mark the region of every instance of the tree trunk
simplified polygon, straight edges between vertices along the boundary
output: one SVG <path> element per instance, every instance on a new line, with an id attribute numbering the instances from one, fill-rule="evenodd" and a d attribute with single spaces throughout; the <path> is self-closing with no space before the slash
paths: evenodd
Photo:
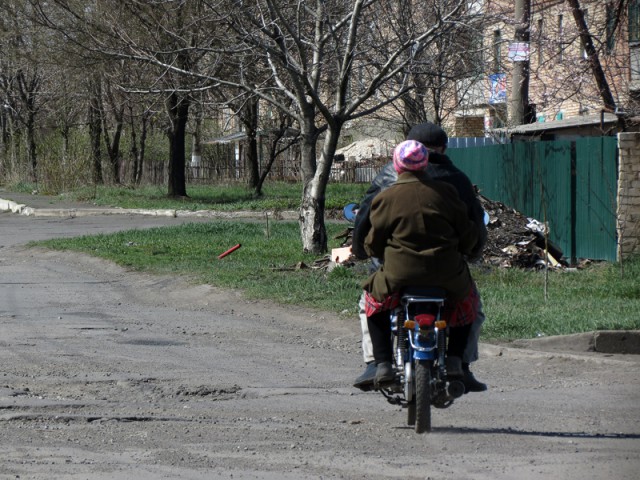
<path id="1" fill-rule="evenodd" d="M 139 141 L 135 125 L 133 112 L 131 106 L 130 108 L 131 147 L 131 155 L 133 162 L 131 177 L 131 181 L 136 185 L 140 185 L 142 178 L 146 141 L 148 120 L 151 114 L 147 109 L 141 116 L 140 138 Z"/>
<path id="2" fill-rule="evenodd" d="M 91 154 L 93 165 L 93 178 L 95 184 L 103 184 L 103 179 L 101 157 L 101 147 L 102 123 L 100 115 L 102 110 L 100 106 L 101 98 L 101 88 L 99 82 L 95 80 L 90 82 L 89 88 L 90 92 L 88 119 L 91 149 Z"/>
<path id="3" fill-rule="evenodd" d="M 105 135 L 112 172 L 114 183 L 119 184 L 121 183 L 121 171 L 120 164 L 121 160 L 120 143 L 123 127 L 123 123 L 121 115 L 116 120 L 116 124 L 114 134 L 111 140 L 106 133 L 106 127 L 105 130 Z"/>
<path id="4" fill-rule="evenodd" d="M 28 154 L 31 167 L 32 181 L 37 185 L 38 180 L 37 169 L 37 154 L 35 136 L 35 114 L 30 108 L 28 112 L 27 123 L 27 136 Z"/>
<path id="5" fill-rule="evenodd" d="M 334 156 L 342 124 L 337 124 L 330 127 L 326 135 L 320 160 L 316 166 L 315 157 L 315 140 L 313 144 L 313 150 L 309 144 L 309 137 L 305 137 L 305 146 L 303 150 L 302 165 L 312 166 L 316 167 L 312 176 L 304 181 L 303 195 L 299 221 L 304 252 L 316 254 L 326 253 L 328 249 L 327 234 L 324 220 L 326 187 L 328 183 Z"/>
<path id="6" fill-rule="evenodd" d="M 136 183 L 138 186 L 141 182 L 143 174 L 143 169 L 145 157 L 146 145 L 146 140 L 148 132 L 148 126 L 149 120 L 151 116 L 151 112 L 146 110 L 142 117 L 142 123 L 139 146 L 139 152 L 137 165 L 137 169 L 135 175 Z"/>
<path id="7" fill-rule="evenodd" d="M 201 95 L 198 100 L 194 100 L 193 106 L 191 112 L 194 125 L 192 136 L 192 144 L 190 168 L 189 170 L 191 177 L 197 179 L 203 177 L 202 164 L 202 126 L 204 114 L 204 109 L 203 102 L 204 100 Z"/>
<path id="8" fill-rule="evenodd" d="M 179 95 L 178 92 L 172 92 L 167 99 L 167 109 L 171 123 L 171 127 L 168 133 L 170 149 L 168 180 L 168 196 L 173 197 L 187 197 L 185 173 L 185 154 L 186 126 L 188 118 L 189 105 L 189 101 L 188 97 Z"/>
<path id="9" fill-rule="evenodd" d="M 3 154 L 7 154 L 9 150 L 9 142 L 11 139 L 11 135 L 9 126 L 10 122 L 10 114 L 9 110 L 8 105 L 0 107 L 0 124 L 2 132 L 1 136 L 2 142 L 2 150 Z"/>
<path id="10" fill-rule="evenodd" d="M 103 123 L 103 132 L 111 169 L 114 184 L 120 184 L 122 180 L 121 162 L 122 158 L 120 147 L 121 138 L 124 125 L 124 111 L 125 109 L 124 102 L 118 102 L 113 92 L 110 82 L 105 82 L 105 95 L 111 115 L 115 124 L 113 138 L 110 138 L 108 121 L 108 117 L 105 113 L 102 101 L 99 103 L 102 109 L 101 116 Z"/>
<path id="11" fill-rule="evenodd" d="M 568 3 L 571 8 L 581 39 L 582 44 L 585 50 L 596 83 L 605 109 L 611 112 L 615 111 L 616 105 L 615 101 L 608 83 L 594 44 L 584 17 L 584 13 L 580 6 L 579 0 L 568 0 Z"/>
<path id="12" fill-rule="evenodd" d="M 243 110 L 240 116 L 242 122 L 244 126 L 247 139 L 247 148 L 245 158 L 248 164 L 250 171 L 250 186 L 253 190 L 258 186 L 260 178 L 260 172 L 258 152 L 257 132 L 258 128 L 258 98 L 249 98 L 243 107 Z"/>
<path id="13" fill-rule="evenodd" d="M 25 126 L 26 124 L 26 136 L 27 152 L 31 173 L 32 180 L 37 186 L 37 152 L 35 135 L 36 129 L 35 124 L 36 120 L 36 96 L 38 93 L 40 81 L 37 72 L 33 73 L 30 79 L 27 79 L 25 72 L 20 69 L 17 74 L 18 87 L 21 99 L 25 107 L 26 113 Z"/>

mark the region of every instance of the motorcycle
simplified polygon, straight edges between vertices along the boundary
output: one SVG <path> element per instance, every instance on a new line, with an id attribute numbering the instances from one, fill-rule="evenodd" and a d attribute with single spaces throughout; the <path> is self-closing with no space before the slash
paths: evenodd
<path id="1" fill-rule="evenodd" d="M 462 379 L 448 377 L 446 352 L 448 329 L 447 322 L 442 316 L 446 299 L 444 290 L 436 288 L 407 288 L 402 291 L 400 305 L 391 312 L 392 336 L 394 359 L 395 379 L 389 382 L 374 385 L 375 389 L 381 392 L 391 404 L 400 405 L 407 410 L 407 424 L 415 428 L 416 433 L 430 432 L 432 427 L 431 418 L 431 407 L 440 408 L 448 408 L 455 400 L 464 394 L 465 388 Z"/>
<path id="2" fill-rule="evenodd" d="M 443 289 L 431 288 L 410 287 L 404 289 L 401 293 L 399 305 L 390 312 L 391 327 L 391 340 L 393 347 L 395 379 L 381 384 L 374 384 L 373 388 L 383 394 L 389 403 L 407 408 L 407 424 L 414 427 L 416 433 L 430 432 L 432 428 L 431 417 L 431 407 L 442 409 L 449 407 L 466 392 L 462 379 L 448 376 L 447 371 L 447 347 L 449 328 L 443 315 L 445 308 L 446 294 Z M 343 208 L 343 217 L 352 223 L 355 219 L 358 208 L 358 203 L 350 203 Z M 485 224 L 488 220 L 488 216 L 485 212 Z"/>

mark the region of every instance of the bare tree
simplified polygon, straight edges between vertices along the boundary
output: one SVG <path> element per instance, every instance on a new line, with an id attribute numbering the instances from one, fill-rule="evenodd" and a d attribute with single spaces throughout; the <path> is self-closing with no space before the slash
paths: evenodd
<path id="1" fill-rule="evenodd" d="M 118 86 L 121 90 L 132 93 L 163 96 L 168 122 L 166 131 L 169 142 L 168 195 L 176 197 L 187 196 L 185 172 L 186 163 L 185 154 L 186 128 L 193 99 L 192 93 L 202 90 L 197 66 L 206 52 L 211 57 L 211 44 L 217 40 L 211 19 L 203 9 L 205 5 L 204 1 L 152 2 L 115 0 L 97 1 L 88 6 L 85 2 L 60 0 L 51 1 L 31 0 L 41 23 L 65 36 L 67 40 L 84 49 L 86 54 L 126 62 L 139 68 L 155 69 L 155 77 L 146 85 L 130 83 L 121 78 Z M 116 121 L 116 127 L 108 142 L 113 169 L 117 168 L 119 152 L 116 148 L 124 110 L 123 105 L 112 101 L 111 112 Z M 213 67 L 214 59 L 208 66 Z"/>
<path id="2" fill-rule="evenodd" d="M 431 21 L 406 23 L 406 10 L 414 2 L 382 0 L 261 0 L 245 3 L 223 0 L 208 0 L 148 3 L 117 0 L 93 2 L 88 8 L 83 2 L 68 0 L 32 1 L 39 9 L 42 22 L 77 41 L 76 35 L 80 32 L 85 47 L 100 54 L 154 68 L 156 75 L 155 84 L 136 90 L 164 94 L 170 126 L 168 131 L 171 145 L 169 195 L 186 195 L 184 180 L 184 132 L 194 92 L 225 86 L 235 88 L 272 105 L 293 117 L 300 132 L 301 171 L 304 183 L 299 218 L 303 250 L 319 254 L 328 250 L 324 217 L 326 188 L 339 138 L 345 123 L 366 116 L 396 102 L 415 86 L 409 80 L 410 66 L 436 41 L 460 23 L 461 15 L 470 3 L 466 0 L 430 0 L 420 3 L 421 12 L 438 12 Z M 256 67 L 250 71 L 242 67 L 249 64 Z"/>
<path id="3" fill-rule="evenodd" d="M 120 51 L 116 54 L 153 64 L 167 72 L 193 78 L 200 82 L 206 78 L 209 86 L 224 85 L 241 89 L 292 115 L 296 119 L 300 132 L 301 168 L 304 183 L 299 220 L 304 251 L 319 253 L 327 250 L 327 240 L 324 219 L 325 194 L 335 151 L 342 128 L 346 122 L 369 114 L 397 100 L 411 88 L 406 78 L 406 70 L 413 58 L 458 21 L 459 12 L 468 5 L 464 0 L 432 0 L 432 6 L 441 12 L 435 23 L 416 23 L 408 34 L 398 16 L 404 4 L 382 0 L 285 1 L 261 0 L 250 4 L 203 2 L 200 16 L 216 18 L 214 24 L 225 31 L 224 69 L 219 69 L 220 42 L 211 49 L 201 45 L 185 46 L 168 56 L 148 45 L 128 44 L 129 53 Z M 269 77 L 254 77 L 246 75 L 243 66 L 250 62 L 269 72 Z M 189 55 L 202 55 L 197 72 L 179 60 Z M 362 87 L 356 91 L 350 87 L 354 70 L 362 77 Z M 173 37 L 181 35 L 165 21 L 162 29 Z M 178 112 L 180 104 L 188 110 L 187 99 L 176 102 L 169 111 Z M 316 144 L 322 135 L 322 145 L 318 156 Z M 282 94 L 290 100 L 290 104 L 281 102 Z M 378 94 L 383 92 L 384 100 L 380 101 Z"/>
<path id="4" fill-rule="evenodd" d="M 43 73 L 38 56 L 42 53 L 39 47 L 42 39 L 23 9 L 11 2 L 3 5 L 0 11 L 0 32 L 3 46 L 0 50 L 0 87 L 3 98 L 3 114 L 9 118 L 14 129 L 13 133 L 22 132 L 25 138 L 27 155 L 31 180 L 37 184 L 38 178 L 38 170 L 36 133 L 37 117 L 44 99 L 41 93 L 43 81 Z M 18 138 L 12 135 L 11 141 L 15 142 Z"/>
<path id="5" fill-rule="evenodd" d="M 290 112 L 296 119 L 301 131 L 301 169 L 304 184 L 299 218 L 303 250 L 319 254 L 327 250 L 327 240 L 324 222 L 325 194 L 333 158 L 343 126 L 347 121 L 367 115 L 395 101 L 409 90 L 405 72 L 413 57 L 407 52 L 419 53 L 437 38 L 467 2 L 448 2 L 437 23 L 418 25 L 408 35 L 399 19 L 398 9 L 403 7 L 395 2 L 371 0 L 348 0 L 297 2 L 263 0 L 230 13 L 222 19 L 235 34 L 234 41 L 237 49 L 248 49 L 270 69 L 271 77 L 260 84 L 239 82 L 235 84 L 284 110 L 289 109 L 270 94 L 274 88 L 291 99 L 293 108 Z M 362 75 L 362 88 L 357 90 L 350 88 L 354 71 Z M 316 143 L 322 134 L 321 154 L 316 155 Z M 381 102 L 374 97 L 383 90 L 387 99 Z"/>
<path id="6" fill-rule="evenodd" d="M 481 14 L 476 8 L 460 9 L 455 17 L 450 17 L 445 29 L 420 52 L 411 52 L 411 60 L 406 70 L 410 89 L 402 98 L 402 102 L 392 104 L 395 108 L 375 114 L 386 122 L 399 124 L 405 136 L 414 124 L 430 121 L 440 125 L 444 123 L 460 109 L 471 90 L 485 80 L 484 61 L 487 54 L 487 49 L 482 40 L 482 32 L 491 17 L 485 12 Z M 445 8 L 429 8 L 430 5 L 417 4 L 407 1 L 400 17 L 407 32 L 415 31 L 417 22 L 433 24 L 442 22 L 441 16 L 448 13 Z M 440 7 L 447 3 L 439 2 Z"/>

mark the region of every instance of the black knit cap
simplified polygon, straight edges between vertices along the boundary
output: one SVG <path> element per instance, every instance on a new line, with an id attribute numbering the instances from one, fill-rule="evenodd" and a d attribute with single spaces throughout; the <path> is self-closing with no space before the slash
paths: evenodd
<path id="1" fill-rule="evenodd" d="M 430 122 L 427 122 L 413 126 L 407 136 L 407 140 L 416 140 L 428 147 L 436 147 L 447 146 L 448 142 L 448 137 L 444 130 L 439 126 Z"/>

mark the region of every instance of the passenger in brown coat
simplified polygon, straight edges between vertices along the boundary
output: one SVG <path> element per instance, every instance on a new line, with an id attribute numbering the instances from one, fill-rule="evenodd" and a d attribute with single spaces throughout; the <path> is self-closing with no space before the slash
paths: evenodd
<path id="1" fill-rule="evenodd" d="M 374 199 L 370 216 L 372 227 L 365 240 L 365 249 L 370 256 L 383 259 L 384 265 L 368 278 L 367 289 L 378 301 L 405 286 L 438 286 L 445 289 L 452 300 L 462 300 L 468 293 L 471 283 L 471 278 L 463 255 L 469 255 L 477 241 L 477 226 L 468 218 L 465 204 L 460 200 L 455 188 L 445 183 L 429 179 L 425 172 L 402 172 L 395 184 L 380 194 Z"/>
<path id="2" fill-rule="evenodd" d="M 377 366 L 376 383 L 394 379 L 391 366 L 392 354 L 389 342 L 390 328 L 388 309 L 392 306 L 393 297 L 405 287 L 439 287 L 446 290 L 448 301 L 453 304 L 465 301 L 475 290 L 464 256 L 472 252 L 478 239 L 477 225 L 469 219 L 466 205 L 461 201 L 455 188 L 443 182 L 431 180 L 425 171 L 428 161 L 428 150 L 417 141 L 404 141 L 394 150 L 394 166 L 399 174 L 396 183 L 376 196 L 372 203 L 370 215 L 371 228 L 365 240 L 365 249 L 369 255 L 383 260 L 383 265 L 363 283 L 364 290 L 368 292 L 370 311 L 367 315 Z M 460 357 L 465 347 L 470 324 L 450 329 L 449 355 L 451 359 L 450 375 L 462 375 Z"/>

